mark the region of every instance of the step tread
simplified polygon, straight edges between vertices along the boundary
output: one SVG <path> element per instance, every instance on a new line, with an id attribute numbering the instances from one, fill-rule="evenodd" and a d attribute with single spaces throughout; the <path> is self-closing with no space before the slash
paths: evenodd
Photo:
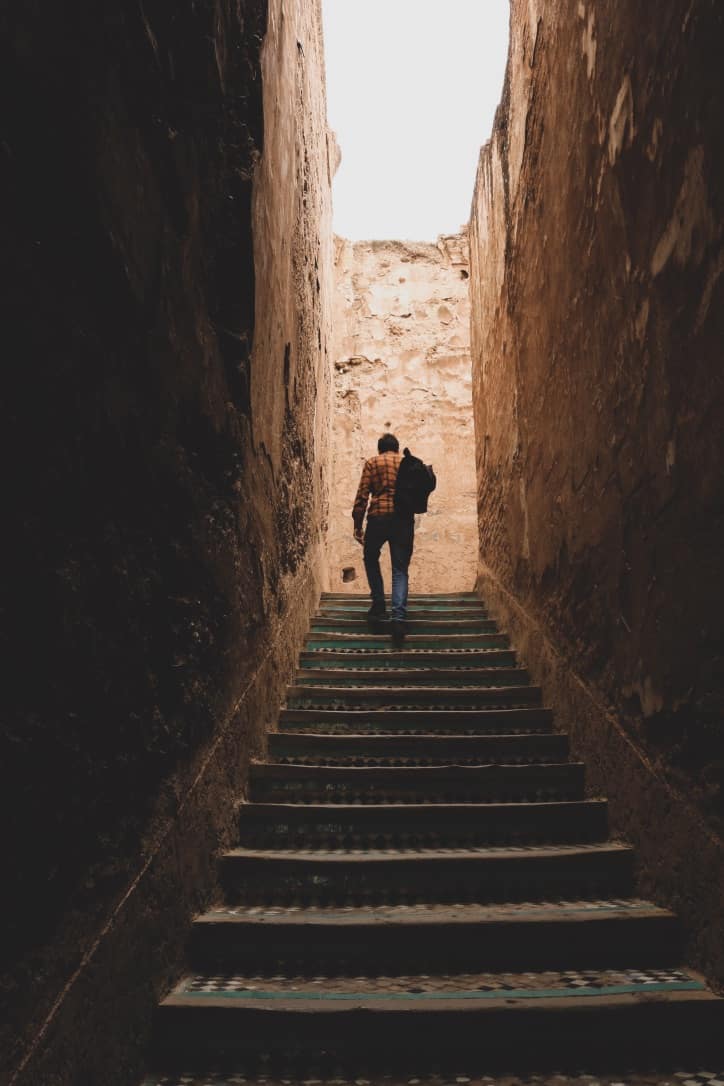
<path id="1" fill-rule="evenodd" d="M 495 640 L 503 638 L 507 640 L 507 634 L 490 631 L 477 633 L 444 633 L 434 634 L 434 639 L 436 643 L 453 648 L 460 645 L 473 643 L 472 646 L 490 644 Z M 315 632 L 310 630 L 307 634 L 307 640 L 326 640 L 333 639 L 341 644 L 348 643 L 360 642 L 364 645 L 380 640 L 383 635 L 372 633 L 321 631 Z M 405 638 L 405 645 L 415 646 L 432 639 L 432 635 L 423 633 L 408 633 Z M 406 651 L 401 648 L 395 651 Z"/>
<path id="2" fill-rule="evenodd" d="M 331 668 L 307 667 L 299 668 L 296 673 L 296 682 L 302 679 L 307 680 L 342 681 L 346 689 L 352 682 L 372 686 L 381 681 L 386 685 L 397 682 L 402 686 L 413 686 L 424 680 L 430 682 L 448 679 L 458 683 L 462 680 L 474 686 L 474 680 L 485 680 L 492 685 L 505 686 L 513 679 L 526 680 L 529 673 L 525 667 L 504 665 L 492 668 L 462 665 L 458 667 L 449 667 L 443 668 L 418 666 L 401 669 L 391 668 Z"/>
<path id="3" fill-rule="evenodd" d="M 340 707 L 378 700 L 382 707 L 398 705 L 410 709 L 467 707 L 472 708 L 487 706 L 493 707 L 506 705 L 521 706 L 532 703 L 537 706 L 542 703 L 542 691 L 538 685 L 522 684 L 481 686 L 463 684 L 456 686 L 374 686 L 365 684 L 342 686 L 300 684 L 287 686 L 287 707 L 294 707 L 295 702 L 304 702 L 306 707 L 314 708 L 317 701 L 320 707 L 330 701 L 340 702 Z"/>
<path id="4" fill-rule="evenodd" d="M 497 637 L 503 637 L 507 640 L 508 634 L 491 630 L 478 633 L 435 633 L 434 641 L 454 647 L 462 642 L 471 642 L 482 645 L 489 644 Z M 315 641 L 328 640 L 332 637 L 341 643 L 355 641 L 360 641 L 364 644 L 374 641 L 380 641 L 382 635 L 378 633 L 359 633 L 346 630 L 330 630 L 315 632 L 314 630 L 307 633 L 307 641 Z M 405 649 L 391 649 L 391 652 L 405 652 L 409 644 L 413 647 L 423 641 L 430 641 L 432 636 L 428 633 L 408 633 L 405 638 Z"/>
<path id="5" fill-rule="evenodd" d="M 413 669 L 441 666 L 445 668 L 470 667 L 515 667 L 515 650 L 495 647 L 487 648 L 481 647 L 444 650 L 426 649 L 397 650 L 393 652 L 388 650 L 326 649 L 303 650 L 300 654 L 301 668 L 339 665 L 341 670 L 370 670 L 409 667 Z"/>
<path id="6" fill-rule="evenodd" d="M 432 735 L 417 735 L 402 737 L 412 746 L 426 746 L 443 749 L 451 744 L 455 745 L 462 744 L 473 746 L 494 746 L 497 742 L 509 745 L 524 745 L 532 740 L 540 744 L 557 744 L 568 739 L 566 733 L 543 733 L 517 734 L 501 732 L 481 735 L 442 736 Z M 270 733 L 269 739 L 278 737 L 286 742 L 299 740 L 300 743 L 311 743 L 315 745 L 335 745 L 340 744 L 353 745 L 359 742 L 365 745 L 378 746 L 382 750 L 395 742 L 394 737 L 380 736 L 350 732 L 338 737 L 306 732 L 285 731 Z"/>
<path id="7" fill-rule="evenodd" d="M 479 735 L 413 735 L 409 736 L 377 735 L 361 732 L 347 732 L 339 736 L 331 736 L 324 733 L 284 731 L 270 733 L 268 737 L 271 743 L 291 748 L 298 746 L 306 750 L 338 748 L 344 750 L 360 747 L 383 754 L 387 750 L 393 750 L 402 747 L 408 750 L 427 750 L 441 753 L 447 750 L 494 749 L 498 746 L 515 752 L 519 749 L 532 748 L 550 749 L 568 748 L 568 736 L 564 733 L 487 733 Z"/>
<path id="8" fill-rule="evenodd" d="M 423 706 L 412 710 L 396 707 L 380 711 L 341 709 L 294 709 L 282 708 L 279 719 L 298 721 L 318 717 L 321 722 L 343 717 L 359 723 L 367 717 L 376 722 L 383 718 L 390 721 L 411 722 L 419 719 L 428 720 L 439 718 L 452 723 L 458 721 L 462 723 L 471 718 L 475 720 L 498 719 L 505 721 L 525 720 L 541 716 L 552 722 L 553 712 L 548 706 L 535 706 L 507 707 L 494 707 L 471 710 L 447 709 L 430 709 Z"/>
<path id="9" fill-rule="evenodd" d="M 426 606 L 418 605 L 408 606 L 406 619 L 425 618 L 431 617 L 435 619 L 440 618 L 470 617 L 489 618 L 489 611 L 481 605 L 472 603 L 468 604 L 448 605 L 444 603 L 435 604 L 431 602 Z M 315 611 L 311 621 L 318 619 L 355 618 L 359 617 L 365 620 L 369 617 L 367 605 L 351 605 L 347 606 L 328 604 Z M 391 616 L 389 612 L 381 617 L 383 621 Z"/>
<path id="10" fill-rule="evenodd" d="M 544 924 L 567 923 L 596 923 L 603 919 L 635 920 L 643 922 L 652 918 L 675 919 L 672 912 L 645 899 L 623 898 L 607 900 L 536 901 L 487 904 L 471 903 L 447 904 L 393 904 L 358 906 L 301 907 L 297 906 L 231 905 L 213 908 L 195 919 L 195 925 L 257 925 L 307 928 L 348 927 L 405 927 L 410 925 L 433 928 L 458 924 L 477 925 L 519 924 L 532 922 Z"/>
<path id="11" fill-rule="evenodd" d="M 410 630 L 419 629 L 423 627 L 440 627 L 444 633 L 448 630 L 461 629 L 465 630 L 483 627 L 490 632 L 497 632 L 497 623 L 485 615 L 476 615 L 451 618 L 423 618 L 409 617 L 404 620 L 406 629 Z M 348 617 L 329 616 L 314 616 L 311 620 L 311 629 L 326 627 L 340 627 L 340 633 L 352 627 L 356 628 L 367 629 L 368 625 L 367 617 L 352 615 Z M 382 619 L 376 619 L 381 624 L 385 624 L 390 620 Z"/>
<path id="12" fill-rule="evenodd" d="M 548 860 L 563 857 L 590 855 L 608 856 L 613 855 L 634 855 L 632 847 L 620 842 L 602 842 L 548 845 L 525 845 L 479 846 L 420 848 L 416 846 L 365 849 L 359 848 L 344 848 L 296 847 L 292 849 L 257 849 L 238 846 L 223 853 L 225 859 L 251 858 L 272 861 L 327 864 L 331 866 L 340 862 L 359 864 L 380 863 L 415 863 L 421 860 L 429 861 L 454 859 L 459 860 L 519 860 L 525 857 Z"/>
<path id="13" fill-rule="evenodd" d="M 407 598 L 408 603 L 413 599 L 470 599 L 482 603 L 481 597 L 475 592 L 409 592 Z M 369 607 L 370 603 L 369 593 L 364 592 L 322 592 L 320 598 L 324 601 L 331 599 L 348 599 L 357 603 L 366 603 Z"/>
<path id="14" fill-rule="evenodd" d="M 424 737 L 439 734 L 445 736 L 468 736 L 475 738 L 492 733 L 488 729 L 495 727 L 495 734 L 520 735 L 552 735 L 553 712 L 548 706 L 515 706 L 497 706 L 477 707 L 473 709 L 420 707 L 411 710 L 404 707 L 388 707 L 383 709 L 318 707 L 314 708 L 282 708 L 279 714 L 279 734 L 295 733 L 323 735 L 368 734 L 400 736 L 412 733 Z"/>
<path id="15" fill-rule="evenodd" d="M 425 1003 L 435 999 L 456 1000 L 492 1000 L 559 999 L 656 995 L 660 998 L 686 993 L 715 999 L 700 977 L 685 969 L 629 969 L 575 970 L 531 972 L 487 972 L 377 976 L 336 976 L 272 975 L 213 972 L 193 974 L 182 979 L 164 1003 L 168 1005 L 178 1004 L 178 1000 L 203 999 L 216 995 L 239 1002 L 264 1000 L 295 1003 L 376 1002 L 391 1000 L 406 1004 Z"/>
<path id="16" fill-rule="evenodd" d="M 444 767 L 458 765 L 542 765 L 567 763 L 569 749 L 568 736 L 561 734 L 530 733 L 523 735 L 387 735 L 348 733 L 338 735 L 285 731 L 269 735 L 269 760 L 279 764 L 352 766 L 363 765 Z"/>
<path id="17" fill-rule="evenodd" d="M 538 1086 L 673 1086 L 722 1086 L 724 1082 L 724 1067 L 715 1060 L 704 1065 L 701 1060 L 685 1064 L 690 1069 L 676 1072 L 627 1070 L 622 1072 L 569 1070 L 565 1077 L 554 1071 L 537 1075 L 532 1080 L 530 1074 L 496 1073 L 488 1066 L 483 1052 L 471 1070 L 469 1060 L 451 1061 L 459 1073 L 442 1074 L 431 1071 L 412 1073 L 382 1074 L 366 1069 L 363 1086 L 443 1086 L 529 1086 L 533 1082 Z M 227 1072 L 195 1072 L 184 1066 L 180 1071 L 170 1073 L 160 1072 L 146 1077 L 140 1086 L 292 1086 L 297 1084 L 283 1071 L 278 1075 L 266 1071 L 257 1075 L 245 1068 L 243 1073 Z M 315 1086 L 357 1086 L 360 1072 L 337 1069 L 338 1076 L 332 1080 L 307 1078 L 306 1082 L 315 1082 Z"/>
<path id="18" fill-rule="evenodd" d="M 381 766 L 369 767 L 347 766 L 298 766 L 294 764 L 264 761 L 252 763 L 252 772 L 258 779 L 296 779 L 300 777 L 309 778 L 311 769 L 314 776 L 321 780 L 351 779 L 360 781 L 397 778 L 421 781 L 478 779 L 487 776 L 499 776 L 508 773 L 521 777 L 540 776 L 551 776 L 557 773 L 568 773 L 572 776 L 583 773 L 585 763 L 572 761 L 531 765 L 523 765 L 494 762 L 471 766 L 464 765 L 436 766 Z"/>
<path id="19" fill-rule="evenodd" d="M 312 817 L 342 816 L 351 814 L 364 817 L 366 811 L 374 812 L 374 819 L 378 820 L 384 816 L 404 815 L 406 821 L 424 813 L 442 821 L 446 815 L 457 814 L 469 819 L 478 811 L 489 816 L 499 815 L 502 819 L 506 812 L 519 812 L 542 813 L 554 811 L 568 813 L 573 817 L 579 813 L 607 807 L 606 798 L 589 798 L 574 800 L 529 801 L 457 802 L 401 802 L 366 804 L 356 803 L 321 802 L 317 801 L 305 804 L 277 802 L 253 802 L 242 804 L 239 810 L 242 817 L 246 811 L 258 816 L 271 815 L 295 817 L 302 811 Z"/>

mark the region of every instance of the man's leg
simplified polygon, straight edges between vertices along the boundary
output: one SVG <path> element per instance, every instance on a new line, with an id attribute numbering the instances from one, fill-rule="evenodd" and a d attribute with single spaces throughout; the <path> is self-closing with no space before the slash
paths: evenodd
<path id="1" fill-rule="evenodd" d="M 391 632 L 394 645 L 400 647 L 406 634 L 405 623 L 407 608 L 408 584 L 408 569 L 413 547 L 408 544 L 391 541 L 390 545 L 392 568 L 392 611 Z"/>
<path id="2" fill-rule="evenodd" d="M 383 525 L 376 523 L 378 518 L 368 519 L 365 534 L 363 552 L 364 564 L 371 595 L 372 605 L 370 612 L 371 617 L 384 617 L 385 611 L 384 587 L 379 560 L 381 548 L 387 537 Z"/>

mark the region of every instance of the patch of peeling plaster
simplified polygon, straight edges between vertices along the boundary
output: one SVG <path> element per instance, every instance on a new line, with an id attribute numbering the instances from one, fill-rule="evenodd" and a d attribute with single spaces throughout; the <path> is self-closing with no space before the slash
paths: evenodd
<path id="1" fill-rule="evenodd" d="M 694 329 L 698 332 L 701 328 L 706 320 L 713 295 L 714 290 L 720 277 L 724 274 L 724 252 L 720 252 L 717 258 L 709 269 L 704 287 L 702 291 L 701 300 Z"/>
<path id="2" fill-rule="evenodd" d="M 667 442 L 665 461 L 666 474 L 670 476 L 676 463 L 676 442 L 675 438 Z"/>
<path id="3" fill-rule="evenodd" d="M 595 34 L 595 14 L 592 9 L 588 15 L 587 21 L 582 33 L 582 51 L 586 59 L 587 75 L 590 81 L 595 73 L 597 50 L 597 40 Z"/>
<path id="4" fill-rule="evenodd" d="M 714 221 L 708 198 L 708 193 L 704 172 L 704 148 L 700 145 L 691 150 L 686 163 L 682 185 L 678 195 L 672 216 L 654 251 L 651 264 L 653 276 L 660 274 L 673 256 L 681 266 L 691 261 L 700 263 L 708 240 L 713 233 Z"/>
<path id="5" fill-rule="evenodd" d="M 646 149 L 647 156 L 651 162 L 655 161 L 658 151 L 660 141 L 663 130 L 663 123 L 661 119 L 657 117 L 654 122 L 652 128 L 651 137 Z"/>
<path id="6" fill-rule="evenodd" d="M 527 499 L 526 487 L 524 478 L 520 477 L 519 481 L 520 505 L 523 518 L 523 537 L 521 550 L 522 556 L 525 560 L 530 560 L 530 550 L 529 529 Z"/>
<path id="7" fill-rule="evenodd" d="M 608 155 L 610 164 L 614 165 L 624 148 L 630 146 L 635 136 L 633 92 L 630 77 L 628 73 L 624 78 L 616 99 L 609 123 L 609 136 Z"/>
<path id="8" fill-rule="evenodd" d="M 647 298 L 642 304 L 635 321 L 635 332 L 636 338 L 640 344 L 643 344 L 645 337 L 649 319 L 650 305 Z"/>
<path id="9" fill-rule="evenodd" d="M 533 44 L 533 51 L 537 43 L 537 38 L 542 20 L 542 16 L 539 11 L 540 4 L 538 0 L 528 0 L 528 11 L 529 33 L 530 38 Z"/>

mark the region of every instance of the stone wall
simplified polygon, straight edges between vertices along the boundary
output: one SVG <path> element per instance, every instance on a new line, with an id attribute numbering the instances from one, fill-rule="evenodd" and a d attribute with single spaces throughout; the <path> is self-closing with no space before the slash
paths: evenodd
<path id="1" fill-rule="evenodd" d="M 214 894 L 214 854 L 235 839 L 235 803 L 244 790 L 249 756 L 261 749 L 320 589 L 321 541 L 327 520 L 331 305 L 330 176 L 319 3 L 212 0 L 64 6 L 40 1 L 3 15 L 0 78 L 6 108 L 0 135 L 4 359 L 4 521 L 2 741 L 6 970 L 2 978 L 1 1080 L 26 1086 L 95 1083 L 113 1086 L 138 1082 L 155 1003 L 180 970 L 190 917 Z"/>
<path id="2" fill-rule="evenodd" d="M 505 88 L 491 141 L 481 152 L 471 216 L 471 304 L 481 557 L 479 585 L 506 619 L 591 770 L 590 788 L 609 793 L 614 827 L 640 846 L 642 888 L 677 907 L 690 927 L 692 959 L 724 981 L 720 904 L 724 890 L 723 583 L 720 558 L 724 549 L 724 388 L 721 363 L 724 319 L 724 146 L 721 140 L 723 74 L 718 47 L 724 28 L 724 12 L 716 0 L 668 0 L 655 6 L 544 0 L 513 0 L 510 53 Z"/>
<path id="3" fill-rule="evenodd" d="M 417 518 L 415 551 L 410 572 L 411 591 L 432 592 L 474 587 L 477 541 L 469 331 L 468 260 L 467 235 L 442 236 L 436 245 L 390 241 L 352 243 L 337 238 L 334 345 L 335 369 L 334 451 L 330 527 L 328 548 L 329 586 L 333 591 L 368 592 L 360 547 L 352 538 L 351 510 L 365 459 L 376 454 L 378 437 L 388 429 L 435 469 L 439 485 L 430 498 L 428 513 Z M 385 547 L 382 565 L 388 593 L 390 584 L 389 556 Z"/>

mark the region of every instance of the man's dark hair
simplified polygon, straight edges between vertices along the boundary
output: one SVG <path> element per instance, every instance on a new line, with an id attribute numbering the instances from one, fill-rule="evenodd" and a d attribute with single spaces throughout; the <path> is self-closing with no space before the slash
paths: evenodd
<path id="1" fill-rule="evenodd" d="M 399 440 L 391 433 L 386 433 L 378 439 L 378 453 L 381 454 L 388 451 L 399 452 Z"/>

